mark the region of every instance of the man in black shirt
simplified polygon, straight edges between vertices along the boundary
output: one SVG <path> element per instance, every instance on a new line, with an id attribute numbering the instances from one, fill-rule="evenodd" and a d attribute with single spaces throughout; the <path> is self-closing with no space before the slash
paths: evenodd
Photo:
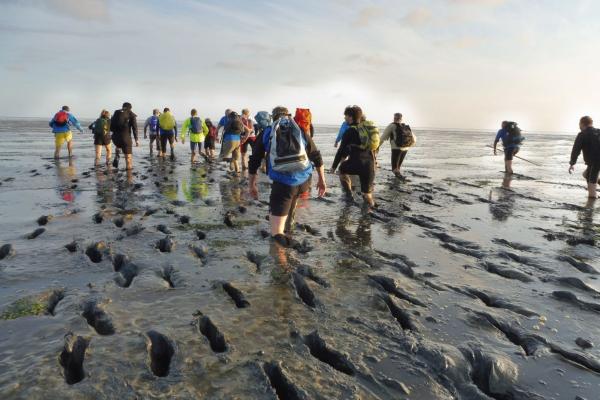
<path id="1" fill-rule="evenodd" d="M 115 158 L 113 162 L 113 167 L 118 168 L 118 162 L 120 155 L 120 150 L 122 150 L 126 159 L 126 169 L 131 170 L 133 166 L 132 157 L 132 150 L 133 146 L 131 136 L 132 132 L 135 140 L 135 146 L 139 147 L 137 123 L 137 115 L 132 110 L 132 105 L 126 101 L 122 106 L 122 109 L 115 111 L 111 120 L 112 140 L 116 147 Z"/>
<path id="2" fill-rule="evenodd" d="M 572 149 L 570 162 L 569 173 L 574 172 L 574 166 L 580 153 L 583 152 L 584 161 L 587 167 L 583 174 L 588 186 L 588 194 L 590 199 L 597 199 L 597 188 L 600 171 L 600 130 L 594 128 L 592 118 L 588 116 L 584 116 L 580 120 L 579 126 L 581 131 L 577 136 Z"/>

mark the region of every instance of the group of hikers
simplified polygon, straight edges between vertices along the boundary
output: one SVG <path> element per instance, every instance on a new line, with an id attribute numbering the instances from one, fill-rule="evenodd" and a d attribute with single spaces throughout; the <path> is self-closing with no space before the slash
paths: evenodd
<path id="1" fill-rule="evenodd" d="M 225 114 L 215 126 L 209 118 L 201 119 L 196 109 L 192 109 L 189 117 L 182 124 L 180 134 L 182 145 L 189 137 L 192 165 L 201 154 L 207 161 L 215 158 L 215 144 L 221 142 L 219 161 L 229 161 L 231 174 L 240 174 L 240 159 L 243 170 L 249 170 L 249 194 L 254 198 L 258 197 L 257 174 L 265 160 L 264 170 L 272 181 L 270 200 L 271 235 L 279 242 L 286 243 L 292 230 L 296 205 L 299 199 L 309 193 L 313 174 L 316 169 L 318 196 L 323 196 L 327 190 L 323 160 L 313 140 L 314 130 L 310 109 L 297 108 L 294 117 L 286 107 L 277 106 L 271 112 L 261 111 L 252 120 L 249 109 L 243 109 L 240 114 L 230 109 L 225 110 Z M 392 172 L 401 179 L 400 169 L 409 149 L 416 144 L 416 138 L 409 125 L 403 123 L 402 114 L 396 113 L 381 135 L 378 126 L 366 118 L 360 106 L 352 105 L 344 109 L 344 121 L 335 140 L 336 154 L 329 172 L 334 174 L 339 168 L 339 180 L 345 195 L 352 198 L 352 176 L 357 176 L 364 202 L 369 207 L 377 207 L 372 196 L 379 149 L 386 141 L 390 141 Z M 106 164 L 110 163 L 112 142 L 116 148 L 112 165 L 118 169 L 120 153 L 124 154 L 127 170 L 133 169 L 132 151 L 134 142 L 139 147 L 137 119 L 130 103 L 126 102 L 111 115 L 107 110 L 102 110 L 100 117 L 88 127 L 93 133 L 96 153 L 95 164 L 99 165 L 103 146 L 106 154 Z M 585 172 L 590 198 L 595 198 L 600 168 L 600 130 L 593 128 L 593 120 L 586 116 L 580 120 L 580 132 L 573 147 L 569 170 L 571 174 L 581 151 L 588 167 Z M 151 156 L 155 145 L 159 157 L 165 157 L 169 145 L 171 161 L 175 159 L 175 144 L 178 140 L 177 122 L 169 108 L 164 108 L 162 113 L 156 108 L 144 123 L 144 139 L 149 135 Z M 79 122 L 71 113 L 68 106 L 64 106 L 49 122 L 55 135 L 55 158 L 59 158 L 61 146 L 66 142 L 70 158 L 73 150 L 71 126 L 83 132 Z M 518 152 L 524 139 L 516 122 L 504 121 L 492 146 L 496 155 L 498 142 L 502 140 L 505 162 L 505 174 L 513 174 L 512 161 Z M 249 148 L 253 154 L 248 157 Z"/>

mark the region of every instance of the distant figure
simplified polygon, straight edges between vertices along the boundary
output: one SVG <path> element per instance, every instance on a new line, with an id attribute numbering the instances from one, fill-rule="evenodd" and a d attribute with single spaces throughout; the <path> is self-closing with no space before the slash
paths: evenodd
<path id="1" fill-rule="evenodd" d="M 521 131 L 516 122 L 503 121 L 501 127 L 496 136 L 493 146 L 494 155 L 497 155 L 497 144 L 501 139 L 504 149 L 505 169 L 505 173 L 513 174 L 512 163 L 513 157 L 519 152 L 521 144 L 524 139 L 521 134 Z"/>
<path id="2" fill-rule="evenodd" d="M 314 128 L 312 122 L 312 113 L 309 109 L 296 108 L 294 119 L 298 126 L 302 129 L 304 133 L 309 134 L 312 139 L 314 136 Z"/>
<path id="3" fill-rule="evenodd" d="M 416 144 L 416 139 L 409 125 L 402 123 L 402 119 L 403 117 L 401 113 L 394 113 L 393 122 L 388 125 L 384 131 L 380 141 L 380 146 L 389 139 L 391 147 L 391 161 L 392 171 L 397 177 L 401 177 L 400 169 L 408 151 L 408 149 Z"/>
<path id="4" fill-rule="evenodd" d="M 232 111 L 228 115 L 225 123 L 221 151 L 221 160 L 230 159 L 230 171 L 236 174 L 240 173 L 239 163 L 241 136 L 245 130 L 240 115 Z"/>
<path id="5" fill-rule="evenodd" d="M 215 144 L 218 139 L 217 127 L 213 125 L 212 121 L 208 118 L 205 118 L 205 123 L 208 129 L 208 133 L 206 136 L 204 144 L 205 152 L 206 156 L 213 159 L 215 155 Z"/>
<path id="6" fill-rule="evenodd" d="M 242 170 L 247 170 L 248 147 L 253 148 L 256 138 L 254 126 L 254 122 L 250 116 L 250 112 L 247 108 L 242 110 L 241 119 L 242 123 L 244 126 L 244 132 L 241 139 L 241 154 Z"/>
<path id="7" fill-rule="evenodd" d="M 341 144 L 337 152 L 332 166 L 330 172 L 334 174 L 339 164 L 340 168 L 340 182 L 347 197 L 352 197 L 352 183 L 349 175 L 358 175 L 360 180 L 361 192 L 365 203 L 372 207 L 376 206 L 373 199 L 373 187 L 375 175 L 375 152 L 379 146 L 380 140 L 378 128 L 371 121 L 367 121 L 363 114 L 362 109 L 358 106 L 353 106 L 345 109 L 345 120 L 349 126 L 348 130 L 344 134 Z M 346 161 L 341 161 L 347 157 Z"/>
<path id="8" fill-rule="evenodd" d="M 122 106 L 122 109 L 115 111 L 112 116 L 110 128 L 113 133 L 112 136 L 112 140 L 116 148 L 115 153 L 115 157 L 113 161 L 113 167 L 118 168 L 120 153 L 120 149 L 126 157 L 126 169 L 130 171 L 133 167 L 133 161 L 132 156 L 133 146 L 131 136 L 132 132 L 135 140 L 135 146 L 139 147 L 137 121 L 137 115 L 132 110 L 132 105 L 126 101 Z"/>
<path id="9" fill-rule="evenodd" d="M 257 136 L 261 133 L 266 129 L 271 127 L 272 123 L 272 118 L 270 113 L 266 111 L 258 111 L 254 118 L 255 122 L 255 129 Z M 262 172 L 266 174 L 266 159 L 260 167 Z"/>
<path id="10" fill-rule="evenodd" d="M 224 116 L 220 118 L 220 119 L 217 126 L 217 133 L 219 134 L 221 129 L 224 129 L 227 122 L 227 119 L 230 113 L 231 113 L 231 109 L 226 109 L 224 113 Z M 225 132 L 223 130 L 223 136 Z M 217 138 L 217 142 L 219 142 L 219 141 Z M 222 138 L 221 136 L 221 140 L 222 142 Z"/>
<path id="11" fill-rule="evenodd" d="M 202 151 L 202 145 L 209 130 L 204 120 L 199 117 L 196 109 L 191 109 L 191 117 L 185 120 L 182 126 L 181 133 L 182 144 L 185 144 L 185 139 L 189 131 L 190 138 L 191 160 L 192 165 L 195 161 L 196 153 L 196 148 L 199 156 Z"/>
<path id="12" fill-rule="evenodd" d="M 581 152 L 583 152 L 584 161 L 587 166 L 586 170 L 582 173 L 587 182 L 588 194 L 589 199 L 597 199 L 597 188 L 600 171 L 600 130 L 593 127 L 593 122 L 592 118 L 588 116 L 584 116 L 579 121 L 580 132 L 577 136 L 572 149 L 570 162 L 569 173 L 573 173 L 575 164 Z"/>
<path id="13" fill-rule="evenodd" d="M 74 126 L 80 133 L 84 133 L 77 119 L 70 112 L 69 106 L 64 105 L 61 110 L 56 113 L 49 123 L 55 136 L 55 146 L 54 159 L 59 159 L 60 151 L 63 143 L 67 143 L 68 154 L 71 158 L 73 149 L 72 142 L 72 137 L 71 126 Z"/>
<path id="14" fill-rule="evenodd" d="M 156 140 L 156 149 L 159 154 L 160 152 L 160 141 L 158 140 L 159 122 L 160 111 L 157 109 L 153 109 L 153 115 L 147 118 L 144 127 L 144 139 L 148 138 L 147 133 L 148 128 L 150 132 L 149 136 L 150 140 L 149 148 L 150 146 L 150 155 L 153 156 L 153 144 Z"/>
<path id="15" fill-rule="evenodd" d="M 177 124 L 175 118 L 168 107 L 165 107 L 162 113 L 159 118 L 159 128 L 160 148 L 160 152 L 159 157 L 165 157 L 168 142 L 171 152 L 170 159 L 175 161 L 174 147 L 177 140 Z"/>
<path id="16" fill-rule="evenodd" d="M 111 141 L 110 126 L 111 124 L 109 111 L 103 109 L 99 118 L 88 127 L 92 132 L 94 136 L 95 154 L 95 164 L 97 167 L 100 163 L 102 148 L 103 146 L 105 148 L 106 158 L 106 164 L 109 165 L 111 156 Z"/>
<path id="17" fill-rule="evenodd" d="M 338 132 L 334 145 L 335 148 L 337 148 L 339 144 L 342 140 L 345 133 L 349 127 L 348 123 L 344 120 L 338 131 Z M 348 109 L 352 108 L 352 106 L 347 106 L 346 109 Z"/>
<path id="18" fill-rule="evenodd" d="M 270 212 L 271 236 L 279 243 L 285 245 L 290 244 L 290 240 L 284 234 L 291 234 L 294 226 L 295 209 L 300 194 L 307 191 L 311 184 L 311 175 L 313 171 L 313 165 L 317 168 L 318 176 L 317 188 L 319 196 L 323 196 L 326 191 L 323 163 L 321 155 L 311 138 L 301 130 L 289 114 L 286 107 L 276 107 L 272 112 L 274 123 L 262 131 L 257 138 L 254 150 L 249 162 L 249 193 L 254 198 L 258 197 L 257 176 L 257 171 L 266 155 L 268 175 L 273 182 L 271 186 L 270 205 Z"/>

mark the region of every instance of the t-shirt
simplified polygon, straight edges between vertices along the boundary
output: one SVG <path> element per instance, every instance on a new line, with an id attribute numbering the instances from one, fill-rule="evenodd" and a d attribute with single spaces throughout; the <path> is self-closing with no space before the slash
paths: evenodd
<path id="1" fill-rule="evenodd" d="M 519 145 L 517 144 L 507 144 L 508 139 L 509 135 L 508 131 L 504 129 L 500 129 L 497 134 L 496 137 L 495 141 L 502 141 L 503 147 L 508 148 L 512 148 L 519 147 Z"/>

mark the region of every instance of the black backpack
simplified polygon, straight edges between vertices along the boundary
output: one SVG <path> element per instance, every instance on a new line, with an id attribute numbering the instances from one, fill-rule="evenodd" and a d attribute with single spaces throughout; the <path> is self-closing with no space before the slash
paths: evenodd
<path id="1" fill-rule="evenodd" d="M 128 111 L 116 110 L 111 120 L 110 129 L 112 132 L 119 133 L 129 128 L 129 118 L 130 116 Z"/>
<path id="2" fill-rule="evenodd" d="M 518 127 L 516 122 L 508 122 L 506 128 L 505 128 L 508 134 L 507 138 L 507 142 L 506 145 L 519 145 L 523 142 L 524 138 L 521 134 L 521 129 Z"/>
<path id="3" fill-rule="evenodd" d="M 394 132 L 393 139 L 396 146 L 404 148 L 413 146 L 415 141 L 413 136 L 412 131 L 409 125 L 401 123 L 395 123 L 396 127 Z"/>
<path id="4" fill-rule="evenodd" d="M 225 127 L 225 133 L 232 134 L 237 134 L 242 135 L 244 132 L 244 126 L 239 115 L 235 112 L 231 112 L 228 117 Z"/>
<path id="5" fill-rule="evenodd" d="M 192 133 L 197 134 L 202 132 L 202 122 L 200 118 L 198 117 L 191 117 L 190 122 L 190 129 Z"/>
<path id="6" fill-rule="evenodd" d="M 592 151 L 596 156 L 600 156 L 600 129 L 593 128 L 591 129 L 590 138 L 590 142 L 592 150 Z"/>

